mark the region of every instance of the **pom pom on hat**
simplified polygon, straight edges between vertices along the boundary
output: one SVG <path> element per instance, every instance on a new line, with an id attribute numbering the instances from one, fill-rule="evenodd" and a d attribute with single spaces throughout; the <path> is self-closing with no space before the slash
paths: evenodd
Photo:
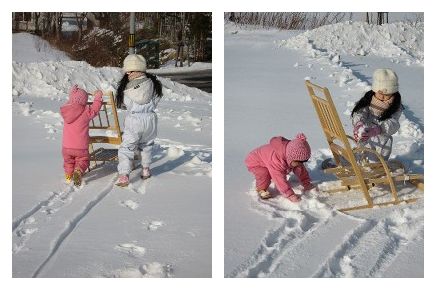
<path id="1" fill-rule="evenodd" d="M 130 54 L 124 59 L 123 64 L 123 68 L 124 72 L 133 72 L 131 71 L 145 72 L 146 70 L 146 62 L 145 58 L 141 55 L 135 54 Z"/>
<path id="2" fill-rule="evenodd" d="M 88 95 L 86 91 L 80 88 L 79 88 L 77 84 L 76 84 L 70 89 L 69 98 L 69 102 L 75 104 L 86 105 L 88 99 Z"/>
<path id="3" fill-rule="evenodd" d="M 306 136 L 302 133 L 298 133 L 295 138 L 296 139 L 298 139 L 302 141 L 306 141 L 307 140 Z"/>
<path id="4" fill-rule="evenodd" d="M 373 78 L 372 89 L 375 92 L 381 91 L 384 94 L 392 94 L 398 92 L 399 89 L 398 78 L 396 74 L 393 70 L 389 69 L 376 69 L 373 74 Z"/>
<path id="5" fill-rule="evenodd" d="M 309 159 L 311 155 L 311 149 L 307 141 L 306 136 L 302 133 L 300 133 L 296 135 L 295 139 L 289 141 L 289 142 L 286 147 L 286 157 L 289 164 L 292 161 L 305 161 Z"/>

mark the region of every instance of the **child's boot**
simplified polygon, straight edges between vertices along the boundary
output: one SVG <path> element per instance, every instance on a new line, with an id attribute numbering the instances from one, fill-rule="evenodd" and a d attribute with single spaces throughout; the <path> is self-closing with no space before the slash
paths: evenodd
<path id="1" fill-rule="evenodd" d="M 116 183 L 117 186 L 124 187 L 128 186 L 129 182 L 129 176 L 127 175 L 120 175 Z"/>
<path id="2" fill-rule="evenodd" d="M 73 174 L 71 174 L 65 173 L 65 182 L 66 184 L 70 184 L 71 183 Z"/>
<path id="3" fill-rule="evenodd" d="M 271 193 L 269 191 L 261 189 L 257 189 L 257 192 L 260 198 L 263 199 L 268 199 L 272 197 Z"/>
<path id="4" fill-rule="evenodd" d="M 141 177 L 143 180 L 147 179 L 151 177 L 151 172 L 149 168 L 150 167 L 147 167 L 143 168 L 142 172 Z"/>
<path id="5" fill-rule="evenodd" d="M 73 178 L 73 182 L 75 186 L 80 186 L 82 182 L 82 174 L 81 170 L 77 168 L 76 170 L 75 168 L 72 178 Z"/>

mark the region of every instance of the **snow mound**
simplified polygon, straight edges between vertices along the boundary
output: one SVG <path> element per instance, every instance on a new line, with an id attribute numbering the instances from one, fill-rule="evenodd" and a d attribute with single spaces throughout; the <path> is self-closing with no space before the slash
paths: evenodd
<path id="1" fill-rule="evenodd" d="M 398 134 L 403 137 L 417 140 L 418 141 L 423 142 L 424 140 L 424 133 L 420 130 L 418 125 L 408 119 L 405 119 L 401 121 L 400 127 L 398 131 Z"/>
<path id="2" fill-rule="evenodd" d="M 24 63 L 12 61 L 12 81 L 13 79 L 12 93 L 14 97 L 24 96 L 43 98 L 61 98 L 66 100 L 70 89 L 73 84 L 76 84 L 90 93 L 100 89 L 104 91 L 111 91 L 116 92 L 117 84 L 122 76 L 122 72 L 121 68 L 113 67 L 106 67 L 96 68 L 83 61 L 64 61 L 58 62 L 52 61 L 33 63 Z M 198 89 L 185 86 L 185 85 L 173 82 L 170 79 L 158 78 L 162 83 L 163 87 L 163 101 L 176 102 L 190 102 L 197 100 L 211 104 L 211 94 Z M 186 120 L 192 123 L 198 123 L 202 120 L 192 119 Z M 190 116 L 181 116 L 185 119 Z"/>
<path id="3" fill-rule="evenodd" d="M 94 68 L 87 63 L 82 61 L 65 61 L 59 62 L 51 61 L 35 63 L 23 63 L 12 61 L 13 75 L 13 89 L 15 96 L 25 95 L 35 97 L 62 97 L 66 98 L 69 90 L 73 84 L 77 84 L 89 92 L 92 92 L 98 89 L 109 90 L 115 91 L 116 84 L 121 77 L 121 69 L 108 67 L 98 68 Z M 109 83 L 114 85 L 108 85 Z"/>
<path id="4" fill-rule="evenodd" d="M 168 152 L 167 154 L 168 156 L 171 160 L 176 159 L 184 155 L 184 152 L 182 148 L 176 146 L 172 146 L 168 148 Z"/>
<path id="5" fill-rule="evenodd" d="M 13 44 L 12 57 L 14 61 L 27 63 L 32 62 L 57 61 L 63 61 L 70 60 L 68 56 L 63 52 L 55 49 L 46 41 L 37 36 L 27 33 L 14 33 L 12 36 L 13 40 Z"/>
<path id="6" fill-rule="evenodd" d="M 381 25 L 370 24 L 363 22 L 345 22 L 330 25 L 326 25 L 303 33 L 283 42 L 282 45 L 294 49 L 302 49 L 313 55 L 314 57 L 326 51 L 331 54 L 337 54 L 332 56 L 332 60 L 338 62 L 340 58 L 336 55 L 342 53 L 344 54 L 365 56 L 370 55 L 402 59 L 408 59 L 418 63 L 424 63 L 424 22 L 419 22 L 415 24 L 404 22 L 400 22 Z"/>

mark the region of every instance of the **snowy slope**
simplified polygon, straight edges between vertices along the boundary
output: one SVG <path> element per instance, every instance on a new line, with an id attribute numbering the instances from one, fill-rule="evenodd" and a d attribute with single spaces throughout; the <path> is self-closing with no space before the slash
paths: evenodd
<path id="1" fill-rule="evenodd" d="M 50 61 L 62 61 L 69 60 L 68 56 L 64 52 L 53 49 L 48 42 L 34 35 L 26 33 L 17 33 L 13 35 L 13 39 L 14 45 L 12 53 L 12 58 L 14 61 L 27 63 L 29 62 Z"/>
<path id="2" fill-rule="evenodd" d="M 117 176 L 115 164 L 109 164 L 85 175 L 83 187 L 76 189 L 64 184 L 61 152 L 62 124 L 59 108 L 67 99 L 69 88 L 75 83 L 91 92 L 97 89 L 114 90 L 121 75 L 121 69 L 111 67 L 95 68 L 84 62 L 70 60 L 60 57 L 61 53 L 49 48 L 42 54 L 33 48 L 38 39 L 28 34 L 13 34 L 12 86 L 13 132 L 13 196 L 12 245 L 13 277 L 211 277 L 211 265 L 211 94 L 161 78 L 164 95 L 157 112 L 159 119 L 157 145 L 154 151 L 152 169 L 153 177 L 147 181 L 141 181 L 139 168 L 130 175 L 132 183 L 124 190 L 113 185 Z M 120 109 L 119 116 L 122 125 L 125 112 Z"/>
<path id="3" fill-rule="evenodd" d="M 394 137 L 393 157 L 401 160 L 413 171 L 423 173 L 424 168 L 423 25 L 412 28 L 401 22 L 374 31 L 364 23 L 342 23 L 305 32 L 266 30 L 249 27 L 243 28 L 225 24 L 225 276 L 230 277 L 423 277 L 424 257 L 423 241 L 424 229 L 423 198 L 414 204 L 370 210 L 362 210 L 344 214 L 333 209 L 362 202 L 359 192 L 343 193 L 332 197 L 322 192 L 306 194 L 300 204 L 293 204 L 279 196 L 267 201 L 259 200 L 254 188 L 253 178 L 242 162 L 250 150 L 267 142 L 272 137 L 278 135 L 292 138 L 299 132 L 305 133 L 312 148 L 312 157 L 307 166 L 314 181 L 324 188 L 331 186 L 332 176 L 324 175 L 320 169 L 321 162 L 331 155 L 304 84 L 305 78 L 329 88 L 346 131 L 351 132 L 350 112 L 355 103 L 370 86 L 373 69 L 380 67 L 391 67 L 399 74 L 401 92 L 405 109 L 400 121 L 401 129 Z M 408 184 L 401 186 L 401 196 L 423 197 L 423 193 Z M 371 51 L 369 43 L 381 45 L 386 43 L 385 50 Z M 402 38 L 416 37 L 416 41 L 400 45 L 396 41 Z M 290 177 L 296 193 L 302 191 L 297 181 Z M 376 194 L 383 197 L 386 193 L 380 189 Z"/>

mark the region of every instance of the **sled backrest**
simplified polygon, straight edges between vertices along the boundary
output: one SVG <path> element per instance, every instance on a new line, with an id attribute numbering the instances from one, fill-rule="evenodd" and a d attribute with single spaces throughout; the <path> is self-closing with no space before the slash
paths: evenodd
<path id="1" fill-rule="evenodd" d="M 321 87 L 306 80 L 306 85 L 321 124 L 322 128 L 337 165 L 341 164 L 341 156 L 347 160 L 351 164 L 356 162 L 350 143 L 344 129 L 329 91 L 326 87 Z"/>
<path id="2" fill-rule="evenodd" d="M 99 143 L 104 143 L 117 145 L 121 144 L 122 140 L 122 133 L 120 128 L 119 121 L 113 94 L 112 91 L 104 92 L 104 96 L 107 96 L 107 99 L 103 101 L 102 106 L 97 116 L 90 121 L 90 144 Z M 88 102 L 88 104 L 92 104 L 92 102 Z"/>

